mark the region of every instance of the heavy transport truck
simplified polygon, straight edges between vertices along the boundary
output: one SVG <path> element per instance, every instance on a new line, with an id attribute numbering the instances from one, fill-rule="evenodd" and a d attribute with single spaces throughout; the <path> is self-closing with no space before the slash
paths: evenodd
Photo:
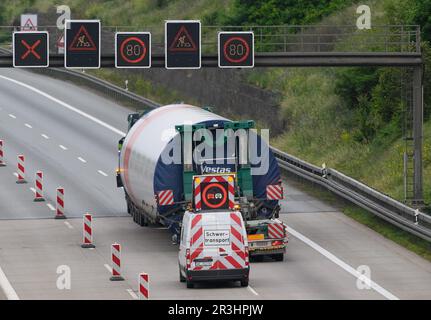
<path id="1" fill-rule="evenodd" d="M 268 230 L 273 225 L 282 223 L 277 220 L 280 208 L 279 201 L 283 196 L 279 167 L 275 158 L 268 145 L 254 129 L 255 123 L 251 121 L 232 121 L 215 114 L 204 108 L 183 104 L 173 104 L 154 109 L 148 112 L 136 113 L 128 115 L 128 133 L 119 142 L 119 162 L 117 172 L 117 186 L 124 188 L 128 212 L 138 225 L 160 224 L 166 226 L 173 234 L 173 239 L 177 240 L 181 230 L 181 224 L 184 213 L 197 210 L 231 210 L 240 211 L 250 230 L 250 247 L 255 254 L 275 254 L 280 261 L 280 253 L 284 253 L 287 237 L 285 228 L 280 228 L 281 232 L 275 233 Z M 208 187 L 212 178 L 219 179 L 227 176 L 233 181 L 232 186 L 222 181 L 216 181 Z M 196 181 L 203 181 L 197 187 Z"/>

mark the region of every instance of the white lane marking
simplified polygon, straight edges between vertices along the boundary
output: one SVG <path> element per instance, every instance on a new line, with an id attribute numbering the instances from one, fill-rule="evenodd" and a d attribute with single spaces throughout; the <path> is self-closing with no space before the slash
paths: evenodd
<path id="1" fill-rule="evenodd" d="M 64 223 L 69 229 L 73 229 L 74 228 L 68 221 L 64 221 Z"/>
<path id="2" fill-rule="evenodd" d="M 355 277 L 362 280 L 365 276 L 349 265 L 343 261 L 338 258 L 334 255 L 311 240 L 297 231 L 288 226 L 286 226 L 289 233 L 297 238 L 324 256 Z M 386 298 L 390 300 L 399 300 L 399 298 L 388 291 L 370 279 L 367 279 L 367 281 L 374 290 L 382 295 Z"/>
<path id="3" fill-rule="evenodd" d="M 30 124 L 26 123 L 25 122 L 25 126 L 31 129 L 33 128 Z"/>
<path id="4" fill-rule="evenodd" d="M 100 170 L 98 170 L 98 173 L 106 177 L 108 176 L 106 173 Z"/>
<path id="5" fill-rule="evenodd" d="M 109 264 L 104 264 L 104 267 L 111 273 L 112 273 L 112 269 L 111 266 L 107 265 Z"/>
<path id="6" fill-rule="evenodd" d="M 55 211 L 56 210 L 54 206 L 52 204 L 48 203 L 46 204 L 50 210 Z"/>
<path id="7" fill-rule="evenodd" d="M 36 192 L 35 188 L 31 187 L 29 188 L 34 194 Z"/>
<path id="8" fill-rule="evenodd" d="M 0 268 L 0 286 L 2 289 L 8 300 L 19 300 L 19 298 L 16 292 L 10 283 L 8 279 L 3 271 L 1 267 Z"/>
<path id="9" fill-rule="evenodd" d="M 81 157 L 78 157 L 78 160 L 84 163 L 87 163 L 87 161 Z"/>
<path id="10" fill-rule="evenodd" d="M 12 114 L 9 114 L 9 118 L 10 117 L 14 119 L 16 119 L 16 116 Z"/>
<path id="11" fill-rule="evenodd" d="M 258 291 L 256 291 L 250 286 L 248 286 L 247 289 L 252 293 L 257 296 L 260 295 L 256 292 Z"/>
<path id="12" fill-rule="evenodd" d="M 10 78 L 0 75 L 0 78 L 11 82 L 21 86 L 41 95 L 50 100 L 74 112 L 79 114 L 84 117 L 122 136 L 126 136 L 126 133 L 89 114 L 84 112 L 83 111 L 64 102 L 44 92 L 34 87 L 14 79 Z"/>
<path id="13" fill-rule="evenodd" d="M 41 134 L 42 137 L 46 139 L 50 139 L 48 138 L 50 137 L 45 134 Z"/>
<path id="14" fill-rule="evenodd" d="M 13 171 L 13 175 L 16 177 L 18 177 L 18 173 L 14 172 Z"/>
<path id="15" fill-rule="evenodd" d="M 60 144 L 59 147 L 64 150 L 68 150 L 67 147 L 64 146 Z"/>
<path id="16" fill-rule="evenodd" d="M 137 300 L 138 299 L 139 299 L 136 293 L 131 289 L 127 289 L 126 291 L 132 296 L 132 298 Z"/>

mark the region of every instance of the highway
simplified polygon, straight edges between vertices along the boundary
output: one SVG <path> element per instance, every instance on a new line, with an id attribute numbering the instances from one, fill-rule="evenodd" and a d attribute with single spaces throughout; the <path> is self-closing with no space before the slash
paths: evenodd
<path id="1" fill-rule="evenodd" d="M 329 205 L 301 191 L 295 183 L 284 181 L 286 198 L 282 203 L 281 219 L 289 226 L 290 238 L 288 252 L 284 262 L 266 261 L 252 264 L 250 286 L 246 289 L 230 283 L 200 285 L 195 289 L 188 289 L 178 281 L 177 246 L 171 243 L 169 233 L 166 229 L 155 227 L 138 227 L 127 214 L 123 192 L 115 187 L 115 170 L 117 162 L 117 142 L 127 127 L 126 117 L 130 110 L 73 84 L 21 70 L 3 69 L 0 73 L 0 138 L 5 141 L 5 160 L 8 166 L 0 168 L 0 285 L 0 299 L 136 299 L 138 272 L 147 272 L 150 276 L 150 298 L 155 299 L 420 299 L 431 299 L 431 264 L 340 213 L 338 208 Z M 125 282 L 109 282 L 110 246 L 114 241 L 123 245 L 122 270 Z M 82 215 L 87 211 L 94 214 L 95 249 L 82 249 Z M 65 188 L 65 210 L 68 220 L 54 220 L 55 190 L 59 185 Z M 34 174 L 36 170 L 43 170 L 46 202 L 33 203 Z M 16 157 L 19 153 L 26 155 L 26 171 L 28 184 L 19 185 L 15 183 Z M 71 290 L 61 290 L 56 287 L 58 266 L 68 266 L 71 271 Z M 371 288 L 357 287 L 358 266 L 368 266 L 371 271 Z"/>

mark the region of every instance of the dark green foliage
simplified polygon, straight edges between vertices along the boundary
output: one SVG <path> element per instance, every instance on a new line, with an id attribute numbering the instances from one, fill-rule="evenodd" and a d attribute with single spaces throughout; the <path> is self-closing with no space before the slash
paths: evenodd
<path id="1" fill-rule="evenodd" d="M 350 0 L 269 0 L 265 1 L 257 0 L 236 0 L 232 12 L 226 16 L 223 23 L 233 25 L 273 25 L 288 24 L 293 25 L 314 23 L 324 16 L 328 15 L 345 6 L 353 2 Z"/>

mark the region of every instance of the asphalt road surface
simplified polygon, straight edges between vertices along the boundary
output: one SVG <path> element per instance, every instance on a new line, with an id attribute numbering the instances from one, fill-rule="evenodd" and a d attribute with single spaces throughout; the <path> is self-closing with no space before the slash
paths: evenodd
<path id="1" fill-rule="evenodd" d="M 282 204 L 281 219 L 288 224 L 290 236 L 288 252 L 284 262 L 269 261 L 251 264 L 250 287 L 242 288 L 236 283 L 202 284 L 194 289 L 186 289 L 184 284 L 178 281 L 177 246 L 171 244 L 169 231 L 162 228 L 141 228 L 127 215 L 123 192 L 115 187 L 115 171 L 117 160 L 117 143 L 127 126 L 126 118 L 129 110 L 91 92 L 75 85 L 21 70 L 2 69 L 0 73 L 0 138 L 5 141 L 5 160 L 8 166 L 0 168 L 0 285 L 0 299 L 136 299 L 138 273 L 147 272 L 150 276 L 150 296 L 154 299 L 398 299 L 431 299 L 431 264 L 345 216 L 337 209 L 304 193 L 293 183 L 285 181 L 286 198 Z M 115 242 L 122 244 L 122 273 L 126 280 L 121 282 L 110 282 L 110 245 Z M 88 211 L 94 214 L 94 227 L 95 249 L 82 249 L 82 214 Z M 53 220 L 57 186 L 65 187 L 66 220 Z M 33 202 L 34 175 L 36 170 L 43 170 L 46 202 Z M 26 172 L 28 184 L 16 185 L 16 157 L 19 153 L 26 155 Z M 61 278 L 70 270 L 71 288 L 61 289 Z M 370 272 L 371 283 L 361 278 L 364 270 Z"/>

